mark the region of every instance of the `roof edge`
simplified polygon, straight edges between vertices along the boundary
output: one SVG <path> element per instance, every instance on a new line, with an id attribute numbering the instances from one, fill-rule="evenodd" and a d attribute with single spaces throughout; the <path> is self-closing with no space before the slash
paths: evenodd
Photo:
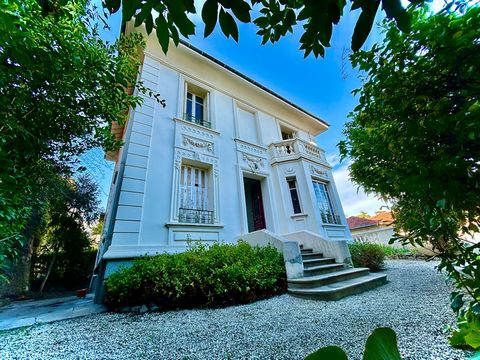
<path id="1" fill-rule="evenodd" d="M 196 47 L 184 40 L 180 39 L 179 43 L 220 66 L 224 68 L 235 75 L 243 79 L 262 90 L 300 111 L 319 122 L 324 126 L 328 128 L 331 127 L 329 123 L 317 116 L 306 110 L 270 89 L 235 69 L 200 49 Z"/>

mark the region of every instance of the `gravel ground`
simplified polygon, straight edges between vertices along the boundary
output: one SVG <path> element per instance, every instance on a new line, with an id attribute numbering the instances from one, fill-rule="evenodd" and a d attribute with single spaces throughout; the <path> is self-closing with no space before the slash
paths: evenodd
<path id="1" fill-rule="evenodd" d="M 449 286 L 445 282 L 444 277 L 434 269 L 435 263 L 398 260 L 387 262 L 388 284 L 377 289 L 334 302 L 306 300 L 284 295 L 251 304 L 212 310 L 192 310 L 134 315 L 108 313 L 0 333 L 0 359 L 303 359 L 307 354 L 320 347 L 333 344 L 342 346 L 352 359 L 360 359 L 367 336 L 378 326 L 390 326 L 396 331 L 399 339 L 399 347 L 404 359 L 439 359 L 443 360 L 466 359 L 468 354 L 449 347 L 446 335 L 441 332 L 444 325 L 455 323 L 448 301 Z"/>

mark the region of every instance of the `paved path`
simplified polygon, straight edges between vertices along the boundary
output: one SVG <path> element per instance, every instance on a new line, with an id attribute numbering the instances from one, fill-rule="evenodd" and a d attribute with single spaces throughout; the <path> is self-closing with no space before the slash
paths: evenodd
<path id="1" fill-rule="evenodd" d="M 74 296 L 59 298 L 39 300 L 30 300 L 15 302 L 9 305 L 0 308 L 0 330 L 5 330 L 28 326 L 40 323 L 47 323 L 61 320 L 74 318 L 92 314 L 106 312 L 107 310 L 104 306 L 93 303 L 93 297 L 90 293 L 86 298 L 81 299 Z"/>

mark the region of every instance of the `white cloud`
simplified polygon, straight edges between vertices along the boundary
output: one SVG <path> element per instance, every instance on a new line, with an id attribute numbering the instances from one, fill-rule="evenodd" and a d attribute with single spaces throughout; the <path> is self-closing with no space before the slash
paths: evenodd
<path id="1" fill-rule="evenodd" d="M 356 184 L 351 181 L 347 162 L 333 169 L 333 175 L 342 205 L 346 216 L 356 215 L 363 211 L 373 215 L 377 210 L 381 210 L 381 207 L 387 205 L 386 203 L 373 195 L 367 194 Z"/>

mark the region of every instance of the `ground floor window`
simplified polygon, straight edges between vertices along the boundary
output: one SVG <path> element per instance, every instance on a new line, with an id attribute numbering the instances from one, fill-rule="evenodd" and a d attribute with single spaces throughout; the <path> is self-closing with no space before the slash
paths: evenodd
<path id="1" fill-rule="evenodd" d="M 187 223 L 196 223 L 209 224 L 213 223 L 213 211 L 211 211 L 209 206 L 210 170 L 199 168 L 187 165 L 182 165 L 180 174 L 179 195 L 179 221 Z"/>
<path id="2" fill-rule="evenodd" d="M 297 187 L 296 179 L 294 178 L 290 178 L 286 180 L 288 184 L 293 210 L 295 215 L 301 213 L 301 209 L 300 202 L 298 194 Z"/>
<path id="3" fill-rule="evenodd" d="M 335 212 L 331 199 L 328 188 L 328 184 L 319 181 L 313 180 L 313 186 L 315 194 L 317 206 L 318 206 L 323 223 L 334 224 L 340 224 L 340 218 Z"/>

